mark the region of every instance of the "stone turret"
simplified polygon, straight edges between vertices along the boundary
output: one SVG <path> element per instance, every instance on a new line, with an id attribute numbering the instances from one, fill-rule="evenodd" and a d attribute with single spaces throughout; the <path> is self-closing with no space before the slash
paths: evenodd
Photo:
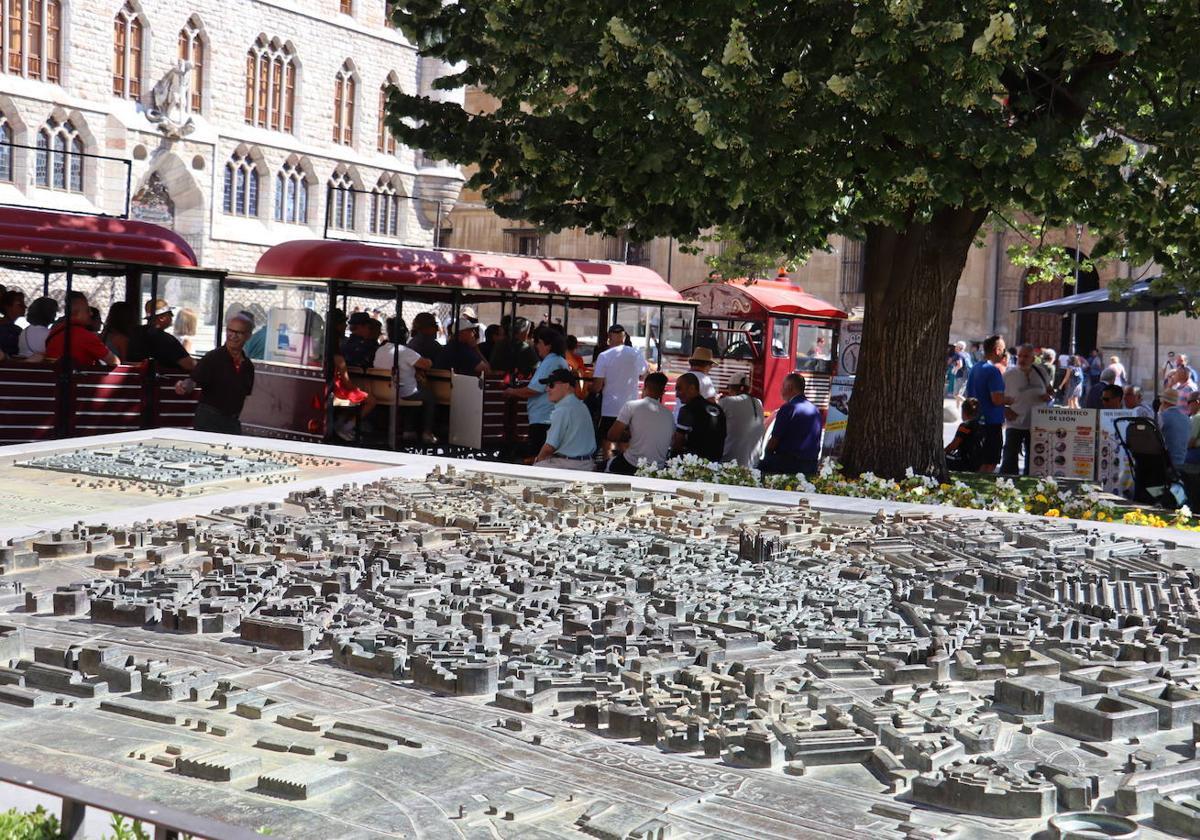
<path id="1" fill-rule="evenodd" d="M 458 199 L 465 177 L 457 167 L 445 161 L 432 160 L 422 152 L 418 152 L 414 195 L 418 199 L 417 206 L 418 216 L 423 226 L 433 228 L 440 225 L 448 216 Z M 419 93 L 434 101 L 462 105 L 464 101 L 464 89 L 446 90 L 435 89 L 434 83 L 437 79 L 458 72 L 460 67 L 448 64 L 440 59 L 425 57 L 420 59 L 419 72 Z"/>

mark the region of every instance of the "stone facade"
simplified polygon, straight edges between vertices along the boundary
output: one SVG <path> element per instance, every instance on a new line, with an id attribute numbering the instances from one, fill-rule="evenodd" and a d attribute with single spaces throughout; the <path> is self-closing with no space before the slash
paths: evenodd
<path id="1" fill-rule="evenodd" d="M 390 82 L 406 92 L 429 91 L 432 80 L 443 73 L 437 63 L 419 58 L 413 46 L 385 21 L 385 0 L 294 0 L 191 0 L 185 4 L 154 0 L 85 0 L 62 4 L 62 57 L 58 83 L 15 72 L 8 60 L 0 77 L 0 109 L 15 145 L 37 146 L 39 130 L 51 120 L 72 125 L 86 154 L 109 156 L 115 160 L 85 158 L 79 189 L 38 187 L 36 150 L 12 148 L 11 180 L 0 184 L 0 203 L 111 214 L 123 214 L 127 195 L 133 197 L 132 215 L 170 226 L 187 239 L 205 266 L 251 271 L 264 248 L 286 240 L 324 235 L 328 184 L 340 172 L 356 190 L 372 191 L 382 182 L 395 189 L 400 215 L 394 231 L 370 232 L 371 196 L 355 193 L 354 223 L 334 235 L 432 245 L 437 214 L 417 212 L 415 197 L 442 198 L 457 195 L 458 173 L 424 160 L 419 152 L 395 144 L 381 152 L 377 136 L 382 87 Z M 291 131 L 273 129 L 274 110 L 266 110 L 268 128 L 249 123 L 246 117 L 248 54 L 261 38 L 270 65 L 276 56 L 295 63 Z M 181 32 L 190 31 L 202 49 L 201 82 L 195 102 L 186 88 L 174 97 L 177 113 L 164 122 L 158 115 L 173 98 L 168 86 L 181 55 Z M 225 212 L 225 168 L 234 155 L 243 155 L 258 177 L 257 207 L 242 215 Z M 308 192 L 306 219 L 293 222 L 276 220 L 277 174 L 289 163 L 304 176 Z M 123 9 L 137 25 L 125 34 L 127 44 L 141 44 L 141 62 L 130 57 L 127 79 L 117 80 L 114 22 Z M 344 123 L 353 112 L 353 132 L 334 139 L 335 84 L 340 70 L 354 85 L 344 87 Z M 117 88 L 138 95 L 127 98 L 113 94 Z M 35 7 L 59 0 L 28 0 Z"/>

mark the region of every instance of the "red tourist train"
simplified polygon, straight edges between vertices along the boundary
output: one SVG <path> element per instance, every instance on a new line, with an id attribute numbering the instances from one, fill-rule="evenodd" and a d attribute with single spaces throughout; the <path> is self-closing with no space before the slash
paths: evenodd
<path id="1" fill-rule="evenodd" d="M 268 248 L 251 274 L 202 269 L 187 241 L 173 232 L 143 221 L 0 207 L 0 268 L 36 275 L 23 286 L 36 296 L 38 274 L 42 293 L 64 299 L 71 291 L 103 281 L 137 307 L 183 285 L 206 303 L 193 353 L 218 346 L 227 313 L 250 308 L 260 321 L 246 349 L 256 366 L 255 390 L 241 414 L 246 434 L 316 441 L 327 439 L 337 412 L 350 410 L 331 396 L 335 348 L 325 341 L 325 325 L 337 315 L 366 310 L 382 320 L 399 314 L 408 323 L 417 312 L 433 312 L 452 334 L 467 307 L 485 325 L 516 317 L 557 324 L 579 338 L 581 354 L 602 341 L 610 324 L 621 323 L 650 361 L 669 374 L 681 373 L 694 346 L 709 348 L 717 359 L 713 379 L 724 385 L 745 375 L 769 411 L 777 406 L 781 377 L 797 368 L 810 383 L 814 401 L 827 404 L 840 322 L 846 314 L 781 280 L 701 285 L 678 292 L 649 269 L 623 264 L 421 249 L 342 240 L 296 240 Z M 178 396 L 173 387 L 183 374 L 157 369 L 153 363 L 79 369 L 67 358 L 51 363 L 0 363 L 0 444 L 191 424 L 196 395 Z M 434 369 L 427 376 L 440 404 L 441 435 L 451 444 L 476 449 L 499 449 L 524 439 L 524 404 L 502 396 L 512 377 L 502 372 L 477 379 Z M 408 404 L 394 393 L 390 369 L 354 370 L 355 383 L 389 407 L 386 446 L 401 445 Z"/>

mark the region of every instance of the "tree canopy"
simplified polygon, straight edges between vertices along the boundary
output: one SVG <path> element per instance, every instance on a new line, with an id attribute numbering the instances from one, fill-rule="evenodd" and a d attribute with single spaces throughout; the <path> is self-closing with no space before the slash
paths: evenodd
<path id="1" fill-rule="evenodd" d="M 1128 255 L 1135 262 L 1152 257 L 1171 273 L 1191 278 L 1197 239 L 1197 98 L 1200 94 L 1200 7 L 1193 3 L 1084 0 L 961 3 L 944 0 L 866 0 L 862 2 L 667 2 L 642 6 L 585 0 L 411 1 L 397 4 L 394 18 L 425 54 L 466 65 L 438 86 L 480 85 L 501 102 L 494 114 L 469 115 L 456 105 L 398 93 L 391 99 L 392 127 L 404 141 L 458 163 L 479 165 L 474 184 L 501 214 L 524 217 L 552 229 L 575 225 L 610 234 L 631 228 L 633 237 L 690 236 L 714 226 L 746 231 L 750 239 L 800 253 L 822 246 L 831 232 L 861 236 L 871 223 L 899 229 L 944 207 L 1018 208 L 1050 221 L 1080 221 L 1107 236 L 1093 257 Z"/>
<path id="2" fill-rule="evenodd" d="M 912 423 L 938 428 L 890 435 L 854 427 L 864 411 L 881 411 L 883 388 L 902 388 L 921 406 L 939 401 L 942 356 L 951 321 L 955 287 L 972 240 L 990 212 L 1020 212 L 1050 223 L 1080 222 L 1102 237 L 1090 257 L 1159 262 L 1163 284 L 1200 284 L 1200 199 L 1200 4 L 1175 0 L 785 0 L 666 0 L 648 5 L 590 0 L 398 0 L 393 17 L 422 52 L 462 67 L 438 87 L 479 86 L 501 102 L 494 114 L 471 115 L 455 104 L 393 92 L 389 124 L 404 142 L 451 161 L 479 166 L 471 182 L 501 215 L 525 218 L 552 230 L 570 226 L 643 240 L 668 234 L 684 240 L 717 227 L 767 250 L 803 255 L 839 233 L 866 240 L 866 321 L 859 377 L 846 448 L 851 470 L 943 469 L 939 421 L 933 408 Z M 871 312 L 883 309 L 892 323 L 872 325 Z M 900 339 L 908 355 L 888 351 Z M 860 425 L 886 423 L 883 413 Z"/>

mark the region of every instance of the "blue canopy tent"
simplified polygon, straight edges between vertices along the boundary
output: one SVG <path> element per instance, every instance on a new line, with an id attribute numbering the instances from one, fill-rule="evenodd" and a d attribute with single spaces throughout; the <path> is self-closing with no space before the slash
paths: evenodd
<path id="1" fill-rule="evenodd" d="M 1065 316 L 1085 314 L 1150 311 L 1154 313 L 1154 358 L 1156 367 L 1159 359 L 1159 314 L 1161 310 L 1196 309 L 1200 295 L 1182 290 L 1157 290 L 1151 287 L 1160 278 L 1156 276 L 1134 283 L 1114 299 L 1107 288 L 1067 296 L 1022 307 L 1016 311 L 1058 314 Z M 1156 398 L 1159 390 L 1159 377 L 1156 369 L 1154 378 Z"/>

